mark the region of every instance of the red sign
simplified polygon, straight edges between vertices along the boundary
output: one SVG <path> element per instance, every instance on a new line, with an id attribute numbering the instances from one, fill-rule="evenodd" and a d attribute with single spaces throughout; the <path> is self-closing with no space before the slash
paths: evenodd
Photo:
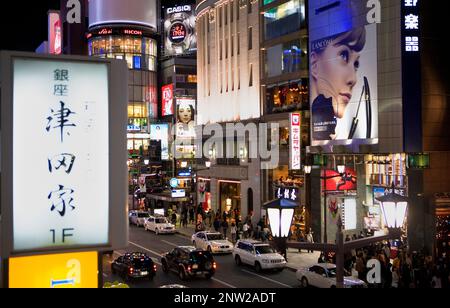
<path id="1" fill-rule="evenodd" d="M 58 55 L 62 53 L 62 27 L 59 13 L 55 12 L 51 12 L 48 16 L 49 20 L 49 53 Z"/>
<path id="2" fill-rule="evenodd" d="M 357 191 L 357 175 L 355 170 L 347 167 L 344 174 L 340 174 L 336 171 L 332 170 L 327 170 L 324 176 L 324 172 L 322 172 L 322 181 L 325 177 L 326 186 L 325 187 L 326 191 Z"/>
<path id="3" fill-rule="evenodd" d="M 125 29 L 124 32 L 124 34 L 129 35 L 137 35 L 142 36 L 143 34 L 143 32 L 139 30 L 135 30 Z"/>
<path id="4" fill-rule="evenodd" d="M 171 84 L 162 87 L 162 116 L 166 116 L 173 115 L 174 113 L 174 101 L 173 88 L 173 84 Z"/>

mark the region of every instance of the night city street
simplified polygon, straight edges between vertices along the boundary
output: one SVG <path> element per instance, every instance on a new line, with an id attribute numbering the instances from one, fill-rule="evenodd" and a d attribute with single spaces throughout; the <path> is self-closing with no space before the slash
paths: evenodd
<path id="1" fill-rule="evenodd" d="M 379 289 L 450 289 L 450 58 L 444 44 L 448 34 L 444 23 L 450 10 L 450 1 L 418 0 L 41 0 L 10 3 L 13 8 L 0 10 L 2 29 L 0 52 L 0 289 L 150 289 L 166 305 L 218 306 L 231 304 L 286 305 L 323 289 L 364 289 L 372 293 Z M 132 305 L 146 304 L 147 297 L 130 299 Z"/>

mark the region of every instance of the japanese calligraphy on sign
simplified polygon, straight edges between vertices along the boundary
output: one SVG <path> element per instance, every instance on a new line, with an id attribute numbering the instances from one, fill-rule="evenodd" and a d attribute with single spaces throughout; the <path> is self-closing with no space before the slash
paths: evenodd
<path id="1" fill-rule="evenodd" d="M 299 188 L 295 187 L 276 187 L 275 195 L 277 199 L 284 199 L 296 202 L 300 202 L 300 195 Z"/>
<path id="2" fill-rule="evenodd" d="M 404 36 L 404 47 L 406 52 L 420 52 L 420 42 L 419 38 L 420 32 L 420 19 L 418 11 L 419 0 L 403 0 L 403 24 L 402 24 Z"/>
<path id="3" fill-rule="evenodd" d="M 103 246 L 109 242 L 109 183 L 106 179 L 109 173 L 109 116 L 108 65 L 103 63 L 66 62 L 61 60 L 15 59 L 14 64 L 14 123 L 27 125 L 14 125 L 14 132 L 14 247 L 15 251 L 39 249 L 55 249 L 64 247 Z M 34 218 L 31 220 L 23 220 L 24 216 Z M 27 193 L 23 192 L 23 185 L 27 186 Z M 28 169 L 29 165 L 33 165 L 33 170 Z"/>
<path id="4" fill-rule="evenodd" d="M 301 170 L 301 116 L 298 112 L 290 115 L 290 162 L 291 160 L 290 169 L 293 170 Z"/>

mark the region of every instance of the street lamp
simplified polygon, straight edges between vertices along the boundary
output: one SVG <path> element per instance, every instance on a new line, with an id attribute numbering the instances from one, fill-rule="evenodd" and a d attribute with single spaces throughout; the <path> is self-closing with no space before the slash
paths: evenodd
<path id="1" fill-rule="evenodd" d="M 389 230 L 401 230 L 405 222 L 407 212 L 408 208 L 408 198 L 395 193 L 395 185 L 393 182 L 392 187 L 392 192 L 376 199 L 376 200 L 380 202 L 382 210 L 385 220 L 385 222 Z"/>
<path id="2" fill-rule="evenodd" d="M 311 174 L 312 170 L 312 166 L 306 165 L 305 164 L 304 169 L 305 174 L 309 174 L 307 175 Z"/>
<path id="3" fill-rule="evenodd" d="M 284 199 L 279 199 L 268 203 L 264 205 L 266 209 L 271 232 L 272 235 L 279 251 L 281 251 L 287 261 L 287 255 L 286 251 L 287 247 L 287 240 L 290 234 L 290 230 L 291 228 L 295 210 L 299 205 L 295 202 L 290 200 Z"/>
<path id="4" fill-rule="evenodd" d="M 212 161 L 206 161 L 205 164 L 206 168 L 209 168 L 207 169 L 211 168 L 212 163 L 210 162 Z"/>

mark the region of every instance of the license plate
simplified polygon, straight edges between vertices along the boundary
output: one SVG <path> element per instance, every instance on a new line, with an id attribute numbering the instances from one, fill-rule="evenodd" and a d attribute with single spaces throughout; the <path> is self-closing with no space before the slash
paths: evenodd
<path id="1" fill-rule="evenodd" d="M 192 268 L 193 269 L 195 270 L 199 268 L 199 266 L 197 265 L 193 265 Z"/>
<path id="2" fill-rule="evenodd" d="M 148 272 L 141 272 L 141 275 L 144 276 L 148 275 Z"/>

